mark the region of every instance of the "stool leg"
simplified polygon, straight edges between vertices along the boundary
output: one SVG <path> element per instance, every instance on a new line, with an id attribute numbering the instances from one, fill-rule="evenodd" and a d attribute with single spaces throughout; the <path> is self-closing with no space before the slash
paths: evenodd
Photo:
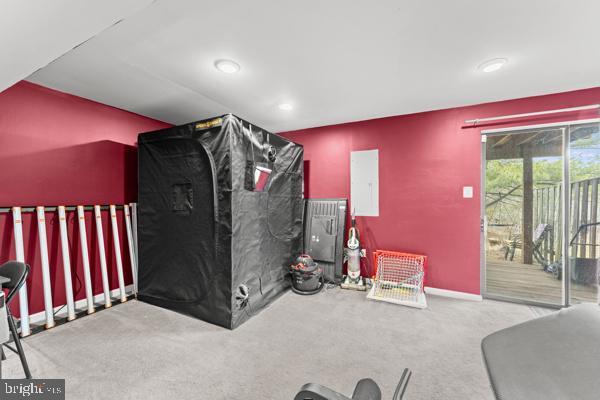
<path id="1" fill-rule="evenodd" d="M 9 325 L 10 329 L 12 333 L 14 342 L 16 347 L 25 373 L 26 379 L 31 379 L 32 377 L 28 366 L 23 347 L 22 347 L 20 339 L 15 323 L 11 314 L 7 306 L 7 313 Z"/>

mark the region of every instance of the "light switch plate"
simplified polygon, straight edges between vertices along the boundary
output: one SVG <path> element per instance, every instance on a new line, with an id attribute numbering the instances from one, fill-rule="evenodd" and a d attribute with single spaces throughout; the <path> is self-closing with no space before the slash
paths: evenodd
<path id="1" fill-rule="evenodd" d="M 463 198 L 473 198 L 473 187 L 471 186 L 464 186 L 463 189 Z"/>

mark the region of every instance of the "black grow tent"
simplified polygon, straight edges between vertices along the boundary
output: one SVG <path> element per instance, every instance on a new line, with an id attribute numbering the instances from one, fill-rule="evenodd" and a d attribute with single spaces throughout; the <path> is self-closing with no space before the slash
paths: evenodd
<path id="1" fill-rule="evenodd" d="M 138 298 L 149 303 L 181 312 L 230 329 L 238 326 L 278 297 L 289 286 L 288 267 L 302 249 L 302 215 L 303 147 L 230 114 L 225 116 L 142 134 L 138 138 L 139 151 L 138 236 L 139 247 Z"/>

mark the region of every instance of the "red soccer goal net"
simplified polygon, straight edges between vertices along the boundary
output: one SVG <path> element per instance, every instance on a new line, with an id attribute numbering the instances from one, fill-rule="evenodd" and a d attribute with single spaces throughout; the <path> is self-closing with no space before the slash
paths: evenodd
<path id="1" fill-rule="evenodd" d="M 374 252 L 373 264 L 375 269 L 375 280 L 367 298 L 422 308 L 426 307 L 426 302 L 423 290 L 424 286 L 427 261 L 427 257 L 423 255 L 390 251 L 378 250 Z"/>

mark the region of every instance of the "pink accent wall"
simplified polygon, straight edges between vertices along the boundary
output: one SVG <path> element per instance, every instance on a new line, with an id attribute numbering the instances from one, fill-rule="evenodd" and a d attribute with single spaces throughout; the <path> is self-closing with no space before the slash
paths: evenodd
<path id="1" fill-rule="evenodd" d="M 464 127 L 464 121 L 470 119 L 547 110 L 600 103 L 600 87 L 564 93 L 484 104 L 466 107 L 398 116 L 282 133 L 288 138 L 304 145 L 305 163 L 305 180 L 307 197 L 350 197 L 350 151 L 379 149 L 380 217 L 358 217 L 357 223 L 369 254 L 366 269 L 370 269 L 370 254 L 375 249 L 413 252 L 429 255 L 427 286 L 476 294 L 480 294 L 480 187 L 481 153 L 480 128 Z M 568 113 L 559 115 L 515 120 L 484 127 L 493 128 L 544 123 L 598 117 L 598 111 Z M 462 199 L 462 186 L 474 186 L 474 199 Z"/>
<path id="2" fill-rule="evenodd" d="M 44 206 L 88 204 L 125 204 L 137 199 L 137 155 L 135 145 L 138 133 L 167 127 L 169 124 L 23 81 L 0 93 L 0 207 L 45 205 Z M 26 260 L 33 269 L 28 281 L 29 314 L 43 311 L 43 292 L 37 226 L 37 220 L 33 214 L 23 214 L 24 241 Z M 66 303 L 57 213 L 46 213 L 46 224 L 54 306 Z M 77 218 L 74 212 L 68 212 L 67 216 L 73 284 L 77 299 L 85 298 Z M 91 211 L 86 214 L 88 242 L 95 295 L 102 292 L 97 240 Z M 15 257 L 12 214 L 2 213 L 0 217 L 0 263 Z M 109 275 L 111 290 L 118 287 L 112 234 L 108 212 L 103 213 L 105 247 L 109 264 Z M 119 231 L 126 283 L 131 283 L 131 277 L 126 235 L 122 227 Z M 18 316 L 18 298 L 10 309 Z M 123 214 L 118 212 L 119 226 L 123 226 Z"/>

